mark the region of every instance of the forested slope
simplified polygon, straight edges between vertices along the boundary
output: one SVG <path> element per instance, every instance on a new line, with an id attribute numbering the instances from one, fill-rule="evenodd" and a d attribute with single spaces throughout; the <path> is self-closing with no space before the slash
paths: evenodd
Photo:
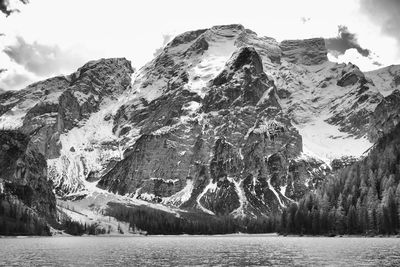
<path id="1" fill-rule="evenodd" d="M 400 125 L 397 125 L 392 132 L 380 138 L 379 140 L 366 157 L 328 177 L 318 190 L 314 193 L 310 193 L 300 200 L 298 204 L 294 203 L 284 210 L 281 217 L 281 233 L 307 234 L 397 234 L 400 229 L 400 183 Z"/>

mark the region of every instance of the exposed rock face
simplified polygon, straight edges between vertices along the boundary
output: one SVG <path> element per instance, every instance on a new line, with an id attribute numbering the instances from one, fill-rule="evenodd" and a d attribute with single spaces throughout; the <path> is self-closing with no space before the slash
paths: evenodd
<path id="1" fill-rule="evenodd" d="M 334 124 L 339 125 L 341 131 L 349 133 L 358 137 L 365 136 L 369 131 L 370 127 L 370 119 L 377 105 L 383 98 L 381 94 L 375 90 L 372 81 L 368 80 L 358 68 L 358 67 L 350 63 L 342 70 L 336 85 L 343 87 L 351 87 L 350 92 L 346 95 L 347 99 L 343 98 L 340 100 L 344 101 L 348 101 L 349 105 L 345 108 L 336 110 L 333 116 L 328 119 L 328 122 Z"/>
<path id="2" fill-rule="evenodd" d="M 47 179 L 47 165 L 44 156 L 34 149 L 28 147 L 29 139 L 24 135 L 15 131 L 8 131 L 2 130 L 0 133 L 0 182 L 2 189 L 0 193 L 6 194 L 10 194 L 16 197 L 26 205 L 51 222 L 55 222 L 56 218 L 56 200 L 53 191 L 53 183 Z"/>
<path id="3" fill-rule="evenodd" d="M 365 73 L 366 77 L 371 80 L 373 81 L 374 85 L 378 87 L 380 91 L 385 97 L 389 95 L 392 91 L 396 89 L 399 90 L 400 88 L 400 65 L 392 65 L 387 67 L 368 72 Z"/>
<path id="4" fill-rule="evenodd" d="M 206 29 L 199 29 L 201 30 L 191 31 L 187 32 L 177 36 L 167 45 L 170 47 L 175 47 L 180 45 L 183 44 L 189 43 L 196 39 L 202 34 L 208 30 Z"/>
<path id="5" fill-rule="evenodd" d="M 381 137 L 391 132 L 396 126 L 396 125 L 400 123 L 400 90 L 394 90 L 393 93 L 386 97 L 379 103 L 374 112 L 371 118 L 371 123 L 370 121 L 371 126 L 369 130 L 369 137 L 371 141 L 375 142 Z"/>
<path id="6" fill-rule="evenodd" d="M 312 38 L 314 39 L 298 40 L 285 40 L 280 43 L 280 47 L 282 51 L 282 57 L 289 62 L 297 64 L 311 65 L 320 64 L 324 62 L 328 61 L 327 54 L 327 50 L 325 46 L 325 42 L 323 38 Z"/>
<path id="7" fill-rule="evenodd" d="M 248 47 L 242 47 L 236 52 L 235 52 L 225 68 L 216 78 L 211 81 L 210 92 L 205 96 L 203 108 L 207 113 L 213 110 L 218 110 L 236 106 L 240 106 L 248 104 L 254 106 L 259 104 L 266 107 L 271 105 L 277 108 L 280 107 L 274 94 L 276 90 L 273 81 L 269 80 L 267 76 L 263 71 L 262 60 L 254 48 Z M 238 72 L 239 68 L 243 70 L 242 72 Z M 264 95 L 265 93 L 265 98 L 261 99 Z M 263 101 L 259 103 L 260 99 Z"/>
<path id="8" fill-rule="evenodd" d="M 360 71 L 358 67 L 350 63 L 350 64 L 345 67 L 342 71 L 340 79 L 337 81 L 337 85 L 343 87 L 356 84 L 358 82 L 363 85 L 368 81 L 365 79 L 365 75 Z"/>
<path id="9" fill-rule="evenodd" d="M 378 88 L 355 66 L 351 64 L 338 64 L 326 62 L 319 65 L 304 65 L 284 64 L 277 70 L 273 70 L 271 74 L 276 80 L 276 85 L 283 109 L 303 131 L 300 135 L 320 135 L 309 139 L 308 147 L 317 147 L 324 146 L 333 152 L 322 156 L 330 160 L 350 155 L 358 157 L 371 146 L 365 138 L 369 130 L 369 120 L 374 110 L 383 97 Z M 341 139 L 348 139 L 356 150 L 340 151 L 336 148 L 342 145 Z M 353 81 L 351 77 L 356 77 Z"/>

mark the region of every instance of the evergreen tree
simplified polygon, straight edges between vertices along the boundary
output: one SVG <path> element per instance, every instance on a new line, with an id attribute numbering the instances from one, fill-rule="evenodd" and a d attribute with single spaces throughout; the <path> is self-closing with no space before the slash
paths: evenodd
<path id="1" fill-rule="evenodd" d="M 358 228 L 357 216 L 355 207 L 352 205 L 351 205 L 348 212 L 347 217 L 347 224 L 348 234 L 356 234 L 358 231 L 357 232 Z"/>

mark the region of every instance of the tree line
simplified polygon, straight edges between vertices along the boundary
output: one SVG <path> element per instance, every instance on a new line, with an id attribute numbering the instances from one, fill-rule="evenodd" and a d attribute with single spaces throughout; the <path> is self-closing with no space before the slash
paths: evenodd
<path id="1" fill-rule="evenodd" d="M 105 228 L 101 227 L 99 227 L 99 225 L 95 223 L 91 224 L 82 223 L 80 222 L 74 221 L 68 218 L 65 218 L 61 223 L 61 229 L 62 229 L 68 234 L 78 236 L 86 234 L 91 235 L 110 234 L 110 229 L 106 230 Z"/>
<path id="2" fill-rule="evenodd" d="M 37 214 L 27 207 L 20 201 L 10 198 L 4 194 L 0 194 L 0 235 L 50 235 L 50 230 L 48 226 L 46 221 L 37 215 Z"/>
<path id="3" fill-rule="evenodd" d="M 122 221 L 128 222 L 131 230 L 139 229 L 148 233 L 146 234 L 167 234 L 171 235 L 182 234 L 189 234 L 193 235 L 200 234 L 226 234 L 242 232 L 245 233 L 267 233 L 275 231 L 276 225 L 275 217 L 267 218 L 249 218 L 241 219 L 230 216 L 213 216 L 206 214 L 199 214 L 195 212 L 190 212 L 180 213 L 179 216 L 175 214 L 160 210 L 155 209 L 145 206 L 127 206 L 117 203 L 108 203 L 108 207 L 106 214 Z"/>

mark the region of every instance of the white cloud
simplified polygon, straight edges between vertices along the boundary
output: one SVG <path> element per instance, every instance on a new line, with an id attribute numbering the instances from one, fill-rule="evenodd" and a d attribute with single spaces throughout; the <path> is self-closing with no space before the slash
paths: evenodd
<path id="1" fill-rule="evenodd" d="M 366 57 L 360 54 L 355 48 L 352 48 L 347 50 L 344 54 L 336 56 L 332 55 L 333 54 L 328 54 L 328 59 L 331 61 L 341 63 L 351 63 L 357 65 L 360 69 L 364 71 L 368 71 L 376 69 L 380 67 L 373 63 L 375 62 L 379 62 L 377 58 L 372 57 Z"/>

